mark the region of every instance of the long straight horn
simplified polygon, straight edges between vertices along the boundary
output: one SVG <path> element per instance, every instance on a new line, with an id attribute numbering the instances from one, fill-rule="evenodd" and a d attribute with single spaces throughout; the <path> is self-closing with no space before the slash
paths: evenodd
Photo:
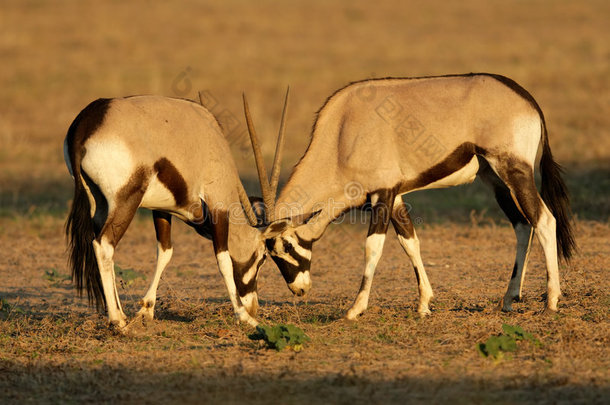
<path id="1" fill-rule="evenodd" d="M 256 215 L 253 210 L 248 196 L 240 180 L 238 187 L 238 192 L 240 201 L 247 219 L 250 225 L 253 226 L 259 225 L 257 220 Z"/>
<path id="2" fill-rule="evenodd" d="M 284 105 L 282 113 L 280 127 L 278 135 L 274 160 L 273 164 L 270 184 L 271 192 L 275 201 L 279 179 L 281 162 L 284 142 L 285 124 L 285 118 L 288 105 L 290 87 L 288 86 L 287 88 Z"/>
<path id="3" fill-rule="evenodd" d="M 274 196 L 272 195 L 266 170 L 264 163 L 260 146 L 250 113 L 245 93 L 243 95 L 244 110 L 249 134 L 253 150 L 258 173 L 259 180 L 265 206 L 265 210 L 268 215 L 274 211 Z"/>

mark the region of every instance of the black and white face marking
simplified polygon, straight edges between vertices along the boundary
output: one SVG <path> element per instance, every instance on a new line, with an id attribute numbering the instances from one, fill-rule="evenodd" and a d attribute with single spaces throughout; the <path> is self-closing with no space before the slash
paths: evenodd
<path id="1" fill-rule="evenodd" d="M 298 296 L 302 296 L 310 290 L 311 286 L 311 280 L 309 271 L 311 262 L 311 257 L 312 241 L 307 241 L 299 237 L 293 229 L 289 229 L 277 237 L 267 240 L 266 244 L 272 258 L 280 270 L 291 291 Z"/>

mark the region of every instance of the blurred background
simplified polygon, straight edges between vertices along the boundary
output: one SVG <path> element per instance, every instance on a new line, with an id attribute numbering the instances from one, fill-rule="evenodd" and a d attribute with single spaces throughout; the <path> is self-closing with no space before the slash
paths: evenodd
<path id="1" fill-rule="evenodd" d="M 484 1 L 436 2 L 414 1 L 295 1 L 187 1 L 155 2 L 146 0 L 122 1 L 38 1 L 4 0 L 0 12 L 0 218 L 43 215 L 64 216 L 72 196 L 72 182 L 63 162 L 62 145 L 66 131 L 77 113 L 94 99 L 139 94 L 156 94 L 196 99 L 198 90 L 204 91 L 217 104 L 213 111 L 226 122 L 235 159 L 248 190 L 256 191 L 255 171 L 245 131 L 240 92 L 246 91 L 267 161 L 271 164 L 285 89 L 291 85 L 291 98 L 287 126 L 287 142 L 283 167 L 284 180 L 307 146 L 315 113 L 332 92 L 352 81 L 375 77 L 435 75 L 472 72 L 491 72 L 509 76 L 530 91 L 546 114 L 554 156 L 566 169 L 576 214 L 580 218 L 608 221 L 610 179 L 610 1 Z M 407 198 L 416 215 L 428 222 L 503 218 L 490 193 L 477 184 L 448 190 L 417 192 Z"/>

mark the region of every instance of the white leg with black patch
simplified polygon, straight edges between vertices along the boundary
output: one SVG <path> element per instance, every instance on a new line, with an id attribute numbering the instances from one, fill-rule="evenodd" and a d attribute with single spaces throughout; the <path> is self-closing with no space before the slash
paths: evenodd
<path id="1" fill-rule="evenodd" d="M 94 239 L 93 244 L 105 297 L 109 323 L 121 329 L 126 326 L 126 316 L 121 307 L 115 280 L 113 256 L 114 250 L 113 246 L 103 237 L 100 243 Z"/>
<path id="2" fill-rule="evenodd" d="M 233 276 L 233 266 L 231 258 L 227 251 L 223 251 L 216 255 L 219 268 L 227 289 L 231 303 L 232 303 L 236 317 L 241 322 L 245 322 L 254 327 L 258 326 L 258 323 L 248 312 L 237 295 L 237 290 Z"/>
<path id="3" fill-rule="evenodd" d="M 163 272 L 169 263 L 173 253 L 173 248 L 164 249 L 159 242 L 157 249 L 157 262 L 155 271 L 152 282 L 146 294 L 141 301 L 141 309 L 137 312 L 137 317 L 141 317 L 148 320 L 152 320 L 154 317 L 154 309 L 156 301 L 156 296 L 159 283 Z"/>
<path id="4" fill-rule="evenodd" d="M 522 290 L 533 234 L 533 229 L 530 224 L 521 223 L 517 223 L 514 227 L 517 240 L 517 250 L 514 269 L 508 288 L 503 300 L 502 310 L 508 312 L 512 311 L 512 304 L 515 299 L 520 299 L 522 295 Z"/>
<path id="5" fill-rule="evenodd" d="M 365 257 L 366 264 L 364 274 L 359 292 L 354 303 L 347 313 L 346 318 L 350 320 L 355 320 L 368 306 L 368 302 L 374 274 L 377 265 L 381 257 L 386 234 L 372 234 L 366 238 Z"/>
<path id="6" fill-rule="evenodd" d="M 407 255 L 408 255 L 412 262 L 418 283 L 419 296 L 418 313 L 422 316 L 430 315 L 429 302 L 433 296 L 433 292 L 424 267 L 420 252 L 420 244 L 414 230 L 412 238 L 406 238 L 399 234 L 397 236 L 400 244 Z"/>

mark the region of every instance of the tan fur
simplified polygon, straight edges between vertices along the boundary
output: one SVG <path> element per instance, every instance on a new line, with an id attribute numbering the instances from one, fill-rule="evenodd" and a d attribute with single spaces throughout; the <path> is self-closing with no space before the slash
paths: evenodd
<path id="1" fill-rule="evenodd" d="M 271 245 L 276 247 L 291 243 L 287 235 L 295 234 L 309 245 L 320 237 L 330 222 L 347 209 L 360 206 L 369 198 L 375 209 L 377 192 L 381 190 L 388 200 L 380 202 L 392 209 L 393 198 L 415 190 L 448 187 L 472 182 L 477 175 L 482 160 L 491 167 L 505 189 L 509 190 L 517 210 L 536 230 L 538 238 L 545 246 L 548 279 L 548 309 L 555 311 L 559 289 L 554 218 L 537 192 L 534 181 L 534 163 L 539 145 L 543 139 L 548 160 L 552 162 L 542 112 L 530 94 L 509 78 L 489 74 L 468 75 L 406 79 L 383 79 L 358 82 L 341 89 L 331 96 L 319 112 L 308 149 L 296 167 L 276 202 L 275 218 L 308 217 L 307 223 L 293 224 Z M 400 235 L 407 252 L 417 266 L 416 272 L 420 278 L 420 313 L 427 314 L 427 302 L 432 295 L 419 255 L 419 244 L 413 231 L 411 235 Z M 358 298 L 348 313 L 348 318 L 353 319 L 365 310 L 375 265 L 368 262 Z M 381 215 L 377 224 L 372 221 L 367 242 L 387 230 L 388 218 Z M 555 184 L 563 185 L 556 168 L 551 163 Z M 523 262 L 523 246 L 517 253 L 518 262 Z M 564 239 L 570 244 L 569 224 L 567 228 Z M 282 253 L 274 250 L 271 254 L 279 265 L 277 258 Z M 309 262 L 301 266 L 309 272 Z M 379 252 L 384 245 L 379 241 Z M 512 289 L 507 295 L 514 296 Z M 567 198 L 564 192 L 560 199 Z"/>
<path id="2" fill-rule="evenodd" d="M 66 137 L 66 161 L 72 172 L 82 174 L 80 180 L 88 192 L 93 218 L 96 208 L 96 197 L 85 182 L 85 174 L 103 195 L 108 205 L 107 219 L 96 240 L 96 249 L 110 321 L 123 328 L 125 317 L 116 294 L 110 293 L 115 289 L 112 273 L 112 257 L 116 246 L 138 207 L 142 207 L 169 213 L 192 225 L 200 233 L 213 239 L 219 266 L 229 292 L 238 319 L 255 326 L 256 322 L 248 313 L 235 293 L 234 271 L 232 262 L 251 263 L 257 272 L 257 264 L 264 259 L 265 247 L 261 232 L 249 224 L 240 201 L 241 182 L 228 145 L 214 116 L 201 105 L 185 100 L 154 96 L 137 96 L 113 99 L 105 104 L 104 112 L 84 109 L 75 122 L 75 130 Z M 156 284 L 172 253 L 167 257 L 160 256 L 152 288 L 156 291 Z M 150 291 L 143 301 L 146 306 L 146 317 L 151 318 L 155 293 Z M 212 218 L 212 229 L 202 228 L 206 214 Z M 80 160 L 80 170 L 74 169 L 72 159 Z M 217 224 L 225 224 L 226 228 L 214 229 Z M 254 309 L 257 302 L 247 302 Z M 202 199 L 207 207 L 207 212 L 202 205 Z M 251 269 L 240 269 L 247 272 Z"/>
<path id="3" fill-rule="evenodd" d="M 456 149 L 459 145 L 467 141 L 491 151 L 509 151 L 533 163 L 540 139 L 540 117 L 529 103 L 506 86 L 489 76 L 458 76 L 437 78 L 376 80 L 360 82 L 346 87 L 331 97 L 320 111 L 308 151 L 297 166 L 276 202 L 276 214 L 280 215 L 287 204 L 298 204 L 304 214 L 310 211 L 315 203 L 332 197 L 336 201 L 344 201 L 343 185 L 348 182 L 356 182 L 362 186 L 364 192 L 393 187 L 400 183 L 412 180 Z M 414 143 L 405 142 L 399 132 L 401 121 L 413 117 L 422 124 L 424 131 Z M 444 151 L 433 161 L 418 156 L 424 153 L 418 150 L 430 135 L 438 140 Z M 515 138 L 514 125 L 535 123 L 539 135 L 527 140 Z M 401 112 L 384 120 L 378 111 L 388 99 L 402 107 Z M 312 191 L 313 178 L 326 178 L 325 186 Z M 476 170 L 473 165 L 470 176 L 442 186 L 461 184 L 471 179 Z M 374 94 L 374 97 L 360 98 L 360 94 Z M 299 194 L 293 190 L 307 190 L 307 193 Z"/>

